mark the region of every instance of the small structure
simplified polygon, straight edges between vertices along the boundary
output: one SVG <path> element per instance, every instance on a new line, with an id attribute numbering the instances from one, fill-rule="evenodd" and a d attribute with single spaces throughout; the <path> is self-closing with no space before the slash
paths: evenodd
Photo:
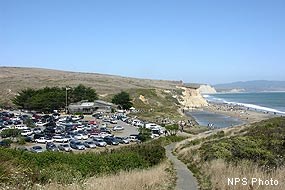
<path id="1" fill-rule="evenodd" d="M 68 109 L 69 113 L 73 114 L 76 113 L 91 114 L 95 112 L 111 112 L 112 108 L 115 108 L 116 106 L 114 104 L 100 100 L 96 100 L 95 102 L 82 101 L 77 103 L 71 104 L 68 107 Z"/>

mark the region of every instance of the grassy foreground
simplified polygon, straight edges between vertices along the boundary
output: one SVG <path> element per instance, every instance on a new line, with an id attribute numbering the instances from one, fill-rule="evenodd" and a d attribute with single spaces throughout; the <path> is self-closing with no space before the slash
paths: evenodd
<path id="1" fill-rule="evenodd" d="M 10 187 L 16 189 L 29 189 L 36 184 L 46 184 L 52 182 L 63 184 L 70 184 L 77 181 L 79 182 L 87 178 L 94 176 L 100 176 L 110 174 L 115 174 L 121 171 L 129 171 L 133 169 L 144 169 L 158 164 L 165 159 L 165 151 L 163 147 L 158 144 L 150 144 L 137 145 L 125 147 L 108 152 L 72 154 L 57 152 L 46 152 L 37 154 L 10 149 L 0 149 L 0 158 L 1 162 L 0 169 L 0 189 Z"/>
<path id="2" fill-rule="evenodd" d="M 91 189 L 154 189 L 173 189 L 175 182 L 175 176 L 171 164 L 166 161 L 165 151 L 164 146 L 173 142 L 177 142 L 185 139 L 185 137 L 173 136 L 168 136 L 137 145 L 133 145 L 98 153 L 90 152 L 75 154 L 71 153 L 53 152 L 46 152 L 38 154 L 6 148 L 0 148 L 0 189 Z"/>
<path id="3" fill-rule="evenodd" d="M 168 162 L 165 161 L 160 164 L 151 168 L 147 169 L 137 169 L 129 171 L 121 171 L 116 174 L 106 175 L 99 177 L 92 177 L 85 180 L 84 183 L 74 183 L 66 185 L 62 184 L 52 183 L 46 185 L 40 186 L 35 186 L 34 189 L 37 190 L 79 190 L 84 189 L 89 190 L 98 189 L 119 190 L 123 189 L 128 190 L 170 190 L 174 188 L 175 182 L 175 174 L 173 170 L 172 165 Z"/>
<path id="4" fill-rule="evenodd" d="M 192 170 L 199 181 L 201 189 L 237 189 L 241 190 L 246 189 L 285 189 L 284 177 L 285 171 L 284 167 L 285 163 L 285 117 L 275 118 L 253 124 L 237 133 L 228 133 L 220 132 L 214 135 L 190 141 L 186 141 L 176 148 L 176 152 L 181 160 L 186 163 L 188 167 Z M 249 184 L 244 186 L 240 184 L 236 186 L 229 186 L 227 182 L 228 178 L 240 178 L 244 177 L 249 179 L 253 178 L 269 179 L 273 178 L 279 181 L 279 186 L 253 186 Z"/>

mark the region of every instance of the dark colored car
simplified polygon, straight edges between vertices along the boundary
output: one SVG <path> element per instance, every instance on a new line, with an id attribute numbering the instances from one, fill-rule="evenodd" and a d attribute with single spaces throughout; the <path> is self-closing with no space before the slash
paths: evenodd
<path id="1" fill-rule="evenodd" d="M 10 147 L 10 143 L 6 141 L 0 141 L 0 147 Z"/>
<path id="2" fill-rule="evenodd" d="M 32 151 L 30 152 L 39 153 L 44 152 L 43 148 L 40 146 L 33 146 L 30 150 Z"/>
<path id="3" fill-rule="evenodd" d="M 119 141 L 116 139 L 112 137 L 105 137 L 104 140 L 108 145 L 119 145 Z"/>
<path id="4" fill-rule="evenodd" d="M 46 149 L 49 151 L 58 151 L 58 149 L 56 145 L 52 142 L 47 142 L 46 145 Z"/>
<path id="5" fill-rule="evenodd" d="M 100 130 L 100 132 L 105 132 L 109 134 L 111 134 L 111 131 L 105 127 L 101 127 Z"/>
<path id="6" fill-rule="evenodd" d="M 34 137 L 34 140 L 38 139 L 42 137 L 45 137 L 45 134 L 43 133 L 37 133 L 39 134 L 34 134 L 33 139 Z"/>
<path id="7" fill-rule="evenodd" d="M 124 137 L 113 137 L 121 144 L 129 144 L 130 142 L 128 138 Z"/>

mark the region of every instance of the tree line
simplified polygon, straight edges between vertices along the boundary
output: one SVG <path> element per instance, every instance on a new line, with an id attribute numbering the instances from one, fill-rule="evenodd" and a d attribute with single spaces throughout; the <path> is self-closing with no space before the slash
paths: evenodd
<path id="1" fill-rule="evenodd" d="M 59 88 L 61 87 L 47 87 L 40 89 L 36 90 L 31 88 L 25 89 L 19 92 L 19 94 L 12 100 L 15 105 L 22 109 L 32 110 L 46 112 L 51 112 L 54 110 L 59 110 L 64 108 L 66 103 L 66 90 L 68 89 L 68 103 L 73 103 L 78 102 L 83 100 L 92 101 L 97 100 L 98 96 L 95 89 L 89 87 L 85 87 L 85 86 L 81 84 L 73 88 L 71 87 L 67 88 L 65 87 Z"/>
<path id="2" fill-rule="evenodd" d="M 12 101 L 17 107 L 21 109 L 32 110 L 43 112 L 51 112 L 54 110 L 60 110 L 65 108 L 66 104 L 66 89 L 68 94 L 67 98 L 68 104 L 73 103 L 79 102 L 83 100 L 88 100 L 86 101 L 92 102 L 98 99 L 98 96 L 95 89 L 80 84 L 75 87 L 46 87 L 41 89 L 37 89 L 28 88 L 20 91 Z M 130 109 L 133 105 L 131 101 L 130 95 L 126 92 L 123 91 L 113 96 L 112 103 L 116 104 L 121 109 Z"/>

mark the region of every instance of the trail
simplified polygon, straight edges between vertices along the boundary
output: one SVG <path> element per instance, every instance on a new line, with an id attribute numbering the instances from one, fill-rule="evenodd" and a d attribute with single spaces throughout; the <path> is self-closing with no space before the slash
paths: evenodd
<path id="1" fill-rule="evenodd" d="M 191 172 L 184 163 L 177 159 L 177 157 L 172 154 L 172 151 L 175 146 L 175 143 L 173 143 L 165 147 L 166 151 L 166 156 L 167 156 L 169 160 L 171 160 L 177 173 L 177 179 L 176 190 L 198 190 L 198 184 L 196 179 Z"/>

